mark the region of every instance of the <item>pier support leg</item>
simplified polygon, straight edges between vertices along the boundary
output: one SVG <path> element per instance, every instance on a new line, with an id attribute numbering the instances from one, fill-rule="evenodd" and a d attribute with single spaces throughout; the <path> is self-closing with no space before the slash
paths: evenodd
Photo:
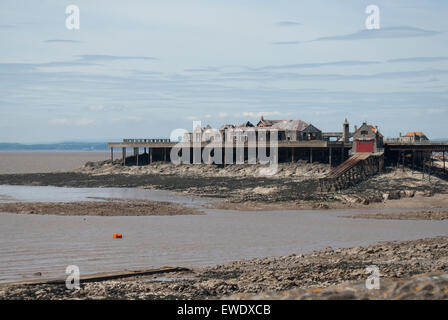
<path id="1" fill-rule="evenodd" d="M 139 163 L 139 148 L 135 148 L 134 146 L 134 155 L 136 158 L 136 164 L 138 167 Z"/>
<path id="2" fill-rule="evenodd" d="M 443 151 L 443 174 L 447 173 L 446 172 L 445 167 L 445 151 Z"/>
<path id="3" fill-rule="evenodd" d="M 342 147 L 341 150 L 341 163 L 343 163 L 345 159 L 344 151 L 344 147 Z"/>
<path id="4" fill-rule="evenodd" d="M 167 148 L 163 148 L 163 161 L 166 162 L 167 162 Z"/>
<path id="5" fill-rule="evenodd" d="M 425 165 L 426 155 L 423 156 L 422 165 L 422 170 L 423 168 L 422 173 L 422 180 L 424 180 L 425 174 Z"/>
<path id="6" fill-rule="evenodd" d="M 152 159 L 153 151 L 152 153 L 153 149 L 154 148 L 149 148 L 149 164 L 152 164 Z"/>
<path id="7" fill-rule="evenodd" d="M 406 170 L 404 169 L 405 165 L 405 154 L 406 154 L 403 150 L 402 161 L 402 171 Z"/>
<path id="8" fill-rule="evenodd" d="M 111 161 L 112 163 L 114 159 L 113 158 L 113 147 L 111 147 Z"/>
<path id="9" fill-rule="evenodd" d="M 412 153 L 412 171 L 414 171 L 415 165 L 415 150 L 413 150 Z"/>
<path id="10" fill-rule="evenodd" d="M 430 164 L 428 172 L 429 179 L 429 183 L 431 180 L 431 169 L 433 165 L 433 155 L 431 151 L 430 156 Z"/>
<path id="11" fill-rule="evenodd" d="M 329 151 L 329 164 L 331 168 L 332 165 L 332 149 L 330 146 Z"/>
<path id="12" fill-rule="evenodd" d="M 293 147 L 292 149 L 291 162 L 295 162 L 295 150 Z"/>
<path id="13" fill-rule="evenodd" d="M 126 164 L 126 149 L 124 146 L 122 149 L 122 154 L 123 166 L 127 165 Z"/>
<path id="14" fill-rule="evenodd" d="M 310 148 L 310 164 L 314 163 L 313 162 L 313 150 L 314 149 Z"/>
<path id="15" fill-rule="evenodd" d="M 225 145 L 222 149 L 223 159 L 223 167 L 226 167 L 226 153 L 225 149 L 226 151 Z"/>

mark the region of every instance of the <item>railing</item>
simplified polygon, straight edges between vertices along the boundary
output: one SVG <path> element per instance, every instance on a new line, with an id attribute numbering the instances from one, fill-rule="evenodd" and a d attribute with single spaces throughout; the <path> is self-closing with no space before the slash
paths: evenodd
<path id="1" fill-rule="evenodd" d="M 166 139 L 165 138 L 161 139 L 123 139 L 123 142 L 128 143 L 164 143 L 171 142 L 170 139 Z"/>
<path id="2" fill-rule="evenodd" d="M 388 139 L 384 141 L 384 144 L 404 145 L 421 145 L 425 146 L 425 145 L 429 146 L 434 145 L 448 145 L 448 142 L 427 141 L 421 141 L 409 142 L 397 141 Z"/>

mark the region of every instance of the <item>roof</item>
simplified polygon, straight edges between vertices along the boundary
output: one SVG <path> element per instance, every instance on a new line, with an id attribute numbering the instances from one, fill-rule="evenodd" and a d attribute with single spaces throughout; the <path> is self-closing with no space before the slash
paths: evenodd
<path id="1" fill-rule="evenodd" d="M 359 135 L 363 133 L 361 132 L 366 129 L 370 130 L 371 132 L 381 138 L 383 137 L 383 136 L 376 127 L 372 125 L 368 125 L 368 124 L 364 122 L 359 128 L 355 130 L 354 135 L 354 137 Z"/>
<path id="2" fill-rule="evenodd" d="M 408 132 L 404 135 L 407 137 L 411 137 L 415 136 L 426 137 L 425 134 L 424 134 L 421 132 Z"/>
<path id="3" fill-rule="evenodd" d="M 284 130 L 292 130 L 301 131 L 305 129 L 309 124 L 301 120 L 266 120 L 262 119 L 257 125 L 257 127 L 263 126 L 264 127 L 270 127 L 275 129 Z"/>
<path id="4" fill-rule="evenodd" d="M 231 129 L 235 128 L 235 126 L 231 124 L 226 124 L 222 126 L 221 126 L 220 130 L 224 130 Z"/>
<path id="5" fill-rule="evenodd" d="M 254 127 L 254 125 L 249 121 L 245 121 L 245 122 L 238 126 L 239 127 Z"/>
<path id="6" fill-rule="evenodd" d="M 267 120 L 261 119 L 257 125 L 257 127 L 262 125 L 263 126 L 272 126 L 277 123 L 283 120 Z"/>
<path id="7" fill-rule="evenodd" d="M 375 133 L 377 133 L 380 137 L 384 137 L 383 136 L 378 130 L 377 127 L 376 127 L 372 125 L 368 125 L 369 128 Z"/>

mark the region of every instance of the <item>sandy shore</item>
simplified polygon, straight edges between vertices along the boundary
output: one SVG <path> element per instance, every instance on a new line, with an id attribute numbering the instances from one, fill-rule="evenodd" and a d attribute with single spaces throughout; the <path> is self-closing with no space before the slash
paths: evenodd
<path id="1" fill-rule="evenodd" d="M 41 214 L 64 215 L 74 215 L 78 216 L 82 215 L 91 216 L 132 216 L 171 215 L 180 215 L 203 214 L 201 211 L 170 202 L 144 200 L 103 198 L 103 201 L 55 202 L 16 202 L 0 203 L 0 212 L 27 214 Z"/>
<path id="2" fill-rule="evenodd" d="M 0 299 L 190 299 L 211 298 L 215 299 L 231 297 L 236 298 L 272 298 L 281 299 L 286 298 L 309 299 L 321 298 L 356 299 L 364 298 L 375 299 L 448 299 L 448 280 L 446 275 L 448 268 L 448 237 L 433 238 L 401 242 L 386 242 L 371 246 L 336 249 L 329 248 L 304 255 L 292 254 L 288 256 L 261 259 L 243 260 L 229 264 L 170 273 L 94 282 L 81 283 L 81 290 L 67 290 L 64 284 L 0 285 Z M 378 266 L 380 274 L 380 290 L 366 290 L 364 283 L 369 275 L 365 269 L 372 265 Z"/>
<path id="3" fill-rule="evenodd" d="M 407 220 L 444 220 L 448 219 L 448 211 L 423 210 L 425 211 L 417 211 L 394 213 L 369 213 L 350 215 L 352 216 L 345 216 L 351 218 L 370 219 L 384 219 Z"/>

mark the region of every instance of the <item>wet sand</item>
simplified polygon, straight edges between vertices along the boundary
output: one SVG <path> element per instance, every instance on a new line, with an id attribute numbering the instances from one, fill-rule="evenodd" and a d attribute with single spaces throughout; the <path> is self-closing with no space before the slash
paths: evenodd
<path id="1" fill-rule="evenodd" d="M 421 175 L 407 170 L 389 168 L 385 174 L 379 175 L 350 188 L 337 192 L 331 192 L 323 193 L 317 192 L 318 179 L 308 178 L 298 181 L 294 178 L 283 178 L 240 176 L 231 177 L 223 176 L 204 176 L 169 174 L 133 174 L 113 173 L 103 174 L 72 172 L 29 174 L 18 174 L 0 175 L 0 184 L 14 185 L 103 188 L 107 187 L 155 189 L 172 191 L 186 195 L 213 198 L 222 200 L 213 203 L 213 207 L 221 209 L 256 210 L 338 209 L 345 208 L 416 208 L 427 209 L 444 207 L 448 209 L 448 182 L 436 177 L 432 177 L 431 181 L 421 179 Z"/>
<path id="2" fill-rule="evenodd" d="M 448 211 L 423 210 L 425 211 L 399 212 L 401 213 L 369 213 L 350 215 L 352 216 L 345 216 L 349 218 L 370 219 L 379 219 L 402 220 L 444 220 L 448 219 Z"/>
<path id="3" fill-rule="evenodd" d="M 433 238 L 400 242 L 386 242 L 371 246 L 342 249 L 329 248 L 304 255 L 293 254 L 281 257 L 235 261 L 234 263 L 203 268 L 194 268 L 184 271 L 145 276 L 128 277 L 121 279 L 81 283 L 81 290 L 67 290 L 64 284 L 50 284 L 46 283 L 29 285 L 17 284 L 5 284 L 0 286 L 0 299 L 205 299 L 235 298 L 306 299 L 448 299 L 448 279 L 446 273 L 448 265 L 448 237 Z M 381 290 L 366 290 L 365 281 L 370 274 L 365 269 L 373 264 L 379 268 Z"/>
<path id="4" fill-rule="evenodd" d="M 201 211 L 175 203 L 162 201 L 155 201 L 128 199 L 96 198 L 103 201 L 88 201 L 66 202 L 16 202 L 0 203 L 0 212 L 24 214 L 58 215 L 77 216 L 146 216 L 159 215 L 164 216 L 181 215 L 204 214 Z"/>

